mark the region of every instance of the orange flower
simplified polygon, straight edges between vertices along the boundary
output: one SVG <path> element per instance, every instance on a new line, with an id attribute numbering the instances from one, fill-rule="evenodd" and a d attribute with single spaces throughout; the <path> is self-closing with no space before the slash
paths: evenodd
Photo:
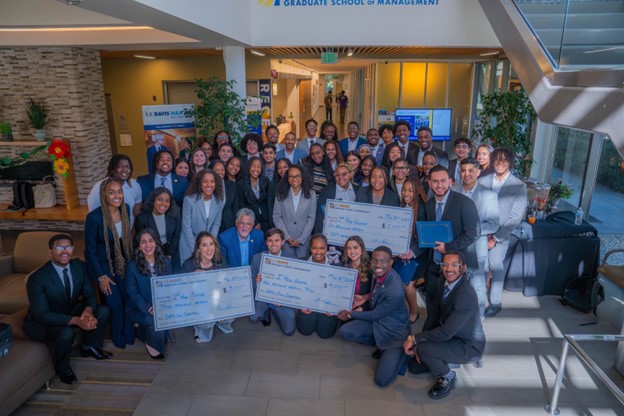
<path id="1" fill-rule="evenodd" d="M 58 139 L 53 140 L 48 148 L 48 153 L 50 153 L 54 158 L 59 159 L 65 157 L 70 157 L 69 147 L 66 143 Z"/>
<path id="2" fill-rule="evenodd" d="M 53 162 L 54 171 L 59 174 L 63 176 L 67 176 L 69 169 L 69 165 L 67 161 L 64 157 L 58 159 Z"/>

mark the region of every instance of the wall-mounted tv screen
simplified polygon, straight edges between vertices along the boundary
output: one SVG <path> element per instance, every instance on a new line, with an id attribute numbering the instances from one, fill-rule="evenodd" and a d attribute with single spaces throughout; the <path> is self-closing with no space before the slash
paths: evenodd
<path id="1" fill-rule="evenodd" d="M 412 128 L 410 136 L 410 140 L 417 140 L 417 132 L 419 128 L 424 126 L 429 127 L 432 131 L 433 135 L 432 139 L 435 141 L 449 141 L 451 134 L 452 109 L 448 108 L 397 108 L 395 112 L 395 122 L 401 120 L 405 120 L 409 122 Z"/>

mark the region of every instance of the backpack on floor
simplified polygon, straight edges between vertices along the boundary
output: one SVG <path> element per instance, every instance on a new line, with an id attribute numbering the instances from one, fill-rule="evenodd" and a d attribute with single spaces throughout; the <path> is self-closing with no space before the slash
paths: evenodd
<path id="1" fill-rule="evenodd" d="M 560 300 L 562 304 L 570 306 L 582 312 L 586 313 L 593 312 L 596 316 L 596 310 L 598 305 L 605 300 L 604 289 L 597 278 L 587 277 L 575 277 L 566 286 L 563 294 Z"/>

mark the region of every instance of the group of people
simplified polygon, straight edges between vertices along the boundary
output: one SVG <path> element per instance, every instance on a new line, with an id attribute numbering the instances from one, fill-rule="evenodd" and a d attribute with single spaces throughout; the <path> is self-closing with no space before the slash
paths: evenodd
<path id="1" fill-rule="evenodd" d="M 481 321 L 500 312 L 504 275 L 503 262 L 511 233 L 521 220 L 526 208 L 526 186 L 512 174 L 513 156 L 507 149 L 493 149 L 485 144 L 473 150 L 469 140 L 461 138 L 454 142 L 456 158 L 450 161 L 446 152 L 432 145 L 432 131 L 426 126 L 417 130 L 418 141 L 410 141 L 411 127 L 406 121 L 370 130 L 361 138 L 357 122 L 348 123 L 348 137 L 337 141 L 336 126 L 328 120 L 321 127 L 321 137 L 317 137 L 318 123 L 312 119 L 305 122 L 307 137 L 300 139 L 290 132 L 278 143 L 279 132 L 274 125 L 266 128 L 266 144 L 258 134 L 246 134 L 237 150 L 226 132 L 218 132 L 213 141 L 203 140 L 176 161 L 169 150 L 161 149 L 153 154 L 152 173 L 134 179 L 132 159 L 122 154 L 111 157 L 106 178 L 95 184 L 88 198 L 90 212 L 85 222 L 85 263 L 72 259 L 73 241 L 69 235 L 54 236 L 49 243 L 51 262 L 32 276 L 27 285 L 31 306 L 24 327 L 32 338 L 53 342 L 58 376 L 66 383 L 77 380 L 68 363 L 74 325 L 90 334 L 84 341 L 83 355 L 106 360 L 112 353 L 102 350 L 103 329 L 109 322 L 112 342 L 119 349 L 140 339 L 153 359 L 164 359 L 167 331 L 155 331 L 150 282 L 152 276 L 199 272 L 231 267 L 250 266 L 254 288 L 261 282 L 260 259 L 263 253 L 354 269 L 358 272 L 351 309 L 332 315 L 257 301 L 251 321 L 269 325 L 275 320 L 285 335 L 317 333 L 320 338 L 330 338 L 338 331 L 344 339 L 377 347 L 373 356 L 379 360 L 374 382 L 386 387 L 406 368 L 415 373 L 430 371 L 438 379 L 428 394 L 435 399 L 446 397 L 456 384 L 452 364 L 479 363 L 486 344 Z M 395 256 L 386 246 L 366 247 L 361 237 L 354 234 L 340 247 L 330 246 L 323 232 L 325 203 L 331 199 L 412 209 L 414 224 L 409 251 Z M 420 221 L 451 221 L 454 239 L 430 249 L 419 248 L 416 225 Z M 233 319 L 197 324 L 193 334 L 197 343 L 211 342 L 215 327 L 225 334 L 234 332 Z M 416 296 L 418 287 L 426 293 L 427 319 L 422 333 L 411 334 L 411 325 L 420 317 Z M 34 302 L 44 296 L 51 275 L 59 302 Z M 97 305 L 90 281 L 97 283 L 104 305 Z M 491 284 L 486 292 L 486 282 L 491 272 Z"/>

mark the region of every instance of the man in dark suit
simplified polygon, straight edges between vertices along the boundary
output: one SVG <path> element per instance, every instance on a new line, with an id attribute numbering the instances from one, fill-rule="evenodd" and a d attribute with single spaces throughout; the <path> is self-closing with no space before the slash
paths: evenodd
<path id="1" fill-rule="evenodd" d="M 452 180 L 456 184 L 461 185 L 461 162 L 465 159 L 470 156 L 471 150 L 471 143 L 469 139 L 461 137 L 454 141 L 454 150 L 457 158 L 448 162 L 448 170 Z"/>
<path id="2" fill-rule="evenodd" d="M 431 399 L 441 399 L 447 396 L 455 386 L 457 376 L 449 367 L 449 363 L 458 364 L 474 363 L 476 367 L 482 366 L 482 358 L 486 342 L 480 318 L 477 296 L 466 275 L 466 266 L 460 253 L 448 251 L 444 256 L 442 266 L 444 279 L 440 279 L 437 283 L 433 298 L 428 300 L 432 307 L 421 333 L 408 336 L 403 345 L 405 353 L 414 357 L 409 363 L 409 371 L 415 374 L 430 372 L 438 379 L 428 394 Z"/>
<path id="3" fill-rule="evenodd" d="M 438 159 L 438 164 L 448 167 L 448 154 L 443 150 L 433 146 L 432 141 L 432 130 L 426 126 L 422 126 L 417 130 L 418 146 L 414 147 L 412 153 L 407 155 L 408 163 L 420 167 L 424 166 L 422 160 L 425 152 L 430 151 L 434 152 Z"/>
<path id="4" fill-rule="evenodd" d="M 409 316 L 405 299 L 405 292 L 403 283 L 397 272 L 392 268 L 393 256 L 391 250 L 385 246 L 379 246 L 373 251 L 371 259 L 371 266 L 374 277 L 373 287 L 371 297 L 371 309 L 366 311 L 340 311 L 337 318 L 343 321 L 353 319 L 340 327 L 340 333 L 343 339 L 377 347 L 380 351 L 378 364 L 374 380 L 378 386 L 384 387 L 390 384 L 397 375 L 403 362 L 403 351 L 401 346 L 410 330 Z"/>
<path id="5" fill-rule="evenodd" d="M 417 151 L 418 147 L 417 143 L 409 140 L 411 133 L 411 126 L 408 121 L 404 120 L 400 120 L 396 122 L 394 129 L 394 133 L 397 139 L 396 143 L 398 144 L 401 152 L 401 158 L 408 160 L 408 155 L 409 155 Z M 382 160 L 382 165 L 387 166 L 389 162 L 388 161 L 389 154 L 388 149 L 389 147 L 386 146 Z"/>
<path id="6" fill-rule="evenodd" d="M 152 191 L 156 187 L 165 187 L 171 191 L 175 200 L 179 207 L 182 207 L 184 196 L 188 186 L 187 178 L 178 175 L 172 172 L 174 165 L 174 161 L 172 153 L 167 150 L 162 150 L 154 156 L 154 173 L 138 177 L 137 181 L 141 187 L 143 202 L 147 199 Z"/>
<path id="7" fill-rule="evenodd" d="M 168 150 L 166 146 L 164 146 L 164 134 L 160 133 L 152 135 L 153 146 L 148 147 L 146 152 L 149 174 L 153 174 L 153 160 L 155 155 L 159 152 L 164 150 Z"/>
<path id="8" fill-rule="evenodd" d="M 440 274 L 440 266 L 442 255 L 448 250 L 462 252 L 465 258 L 468 270 L 478 270 L 478 260 L 474 243 L 480 235 L 480 220 L 475 203 L 468 197 L 450 189 L 451 182 L 448 171 L 443 167 L 438 165 L 430 170 L 429 179 L 430 188 L 435 196 L 427 201 L 425 208 L 427 221 L 451 221 L 453 240 L 447 243 L 437 242 L 437 246 L 431 250 L 431 255 L 425 278 L 427 299 L 431 299 L 437 286 L 437 281 Z M 427 300 L 427 310 L 431 305 Z"/>
<path id="9" fill-rule="evenodd" d="M 367 144 L 367 141 L 359 135 L 360 131 L 360 128 L 358 123 L 352 120 L 348 125 L 347 129 L 348 137 L 341 139 L 338 143 L 343 157 L 351 150 L 355 151 L 359 149 L 362 145 Z"/>
<path id="10" fill-rule="evenodd" d="M 262 231 L 254 228 L 255 218 L 254 212 L 247 208 L 242 208 L 237 212 L 235 226 L 230 228 L 219 234 L 218 239 L 223 258 L 226 260 L 228 267 L 234 267 L 249 266 L 254 255 L 267 249 Z"/>
<path id="11" fill-rule="evenodd" d="M 334 173 L 335 181 L 329 182 L 327 186 L 321 190 L 317 203 L 317 207 L 315 220 L 314 233 L 323 233 L 323 228 L 324 216 L 327 200 L 332 199 L 337 199 L 351 202 L 355 202 L 357 192 L 359 188 L 358 186 L 350 182 L 352 171 L 350 165 L 345 162 L 338 164 Z"/>
<path id="12" fill-rule="evenodd" d="M 35 271 L 27 281 L 27 290 L 30 307 L 24 321 L 24 331 L 31 339 L 52 343 L 55 368 L 61 382 L 72 384 L 78 381 L 69 364 L 71 347 L 75 337 L 74 328 L 80 328 L 85 334 L 81 352 L 83 357 L 90 356 L 99 360 L 111 358 L 112 354 L 101 349 L 109 316 L 109 309 L 103 305 L 97 305 L 96 297 L 87 274 L 84 262 L 80 260 L 71 260 L 73 249 L 73 240 L 68 234 L 57 234 L 48 241 L 51 260 Z"/>

